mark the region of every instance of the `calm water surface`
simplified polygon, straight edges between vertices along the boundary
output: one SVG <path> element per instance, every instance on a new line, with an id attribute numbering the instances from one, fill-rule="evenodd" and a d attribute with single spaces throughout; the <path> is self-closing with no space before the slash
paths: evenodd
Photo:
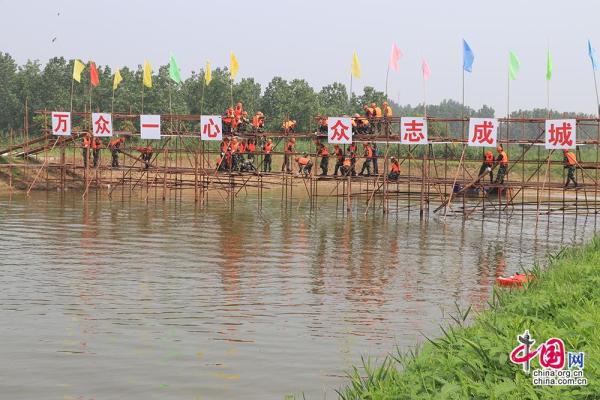
<path id="1" fill-rule="evenodd" d="M 421 223 L 417 214 L 345 216 L 333 204 L 322 203 L 315 216 L 301 205 L 282 211 L 278 198 L 264 200 L 262 214 L 257 213 L 254 200 L 238 201 L 233 212 L 218 203 L 202 210 L 191 200 L 144 203 L 135 199 L 126 202 L 95 198 L 84 202 L 79 195 L 38 193 L 31 196 L 0 194 L 0 399 L 282 399 L 287 394 L 304 395 L 309 399 L 336 399 L 335 390 L 345 384 L 345 374 L 364 354 L 380 360 L 397 346 L 405 351 L 423 340 L 423 333 L 434 337 L 456 303 L 480 307 L 489 297 L 495 276 L 526 268 L 563 244 L 579 243 L 592 236 L 597 226 L 593 217 L 543 219 L 535 231 L 535 219 L 516 217 L 507 225 L 505 219 L 470 220 L 431 218 Z"/>

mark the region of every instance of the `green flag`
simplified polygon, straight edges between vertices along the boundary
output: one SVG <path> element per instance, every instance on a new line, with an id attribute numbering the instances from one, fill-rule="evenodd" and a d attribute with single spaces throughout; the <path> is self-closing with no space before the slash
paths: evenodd
<path id="1" fill-rule="evenodd" d="M 546 80 L 550 81 L 552 78 L 553 67 L 553 63 L 551 55 L 549 50 L 548 49 L 547 58 L 547 63 Z"/>
<path id="2" fill-rule="evenodd" d="M 509 53 L 509 78 L 512 80 L 516 80 L 520 67 L 520 63 L 518 58 L 515 53 L 514 54 L 511 50 Z"/>
<path id="3" fill-rule="evenodd" d="M 180 72 L 180 71 L 174 56 L 172 54 L 170 57 L 170 61 L 169 76 L 173 81 L 177 83 L 181 83 Z"/>

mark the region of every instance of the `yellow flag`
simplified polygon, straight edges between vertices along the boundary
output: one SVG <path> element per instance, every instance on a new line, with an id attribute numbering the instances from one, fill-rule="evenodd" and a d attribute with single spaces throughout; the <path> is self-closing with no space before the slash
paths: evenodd
<path id="1" fill-rule="evenodd" d="M 351 69 L 351 73 L 353 77 L 357 78 L 357 79 L 361 77 L 361 70 L 360 65 L 358 60 L 358 56 L 356 51 L 354 51 L 353 56 Z"/>
<path id="2" fill-rule="evenodd" d="M 207 87 L 210 83 L 212 79 L 211 69 L 211 65 L 209 61 L 207 61 L 205 71 L 205 84 Z"/>
<path id="3" fill-rule="evenodd" d="M 236 57 L 234 53 L 232 52 L 231 51 L 230 60 L 230 70 L 231 78 L 234 80 L 239 70 L 239 65 Z"/>
<path id="4" fill-rule="evenodd" d="M 114 76 L 113 86 L 113 90 L 117 89 L 118 85 L 121 83 L 122 79 L 122 77 L 120 73 L 120 70 L 117 70 Z"/>
<path id="5" fill-rule="evenodd" d="M 80 83 L 81 79 L 81 74 L 85 67 L 85 63 L 84 65 L 80 60 L 76 60 L 74 61 L 73 72 L 73 79 L 78 82 Z"/>
<path id="6" fill-rule="evenodd" d="M 145 87 L 151 88 L 152 86 L 152 69 L 150 63 L 146 60 L 144 60 L 143 79 L 143 83 Z"/>

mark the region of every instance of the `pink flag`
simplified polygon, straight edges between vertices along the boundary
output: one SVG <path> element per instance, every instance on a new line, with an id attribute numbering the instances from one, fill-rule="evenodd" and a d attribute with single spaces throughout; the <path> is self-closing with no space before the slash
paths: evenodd
<path id="1" fill-rule="evenodd" d="M 402 51 L 397 47 L 396 43 L 393 43 L 390 59 L 389 64 L 389 68 L 395 71 L 399 71 L 399 65 L 398 61 L 403 55 Z"/>
<path id="2" fill-rule="evenodd" d="M 431 73 L 429 65 L 425 59 L 423 59 L 422 62 L 422 68 L 423 78 L 424 80 L 428 80 L 430 76 L 430 72 Z"/>

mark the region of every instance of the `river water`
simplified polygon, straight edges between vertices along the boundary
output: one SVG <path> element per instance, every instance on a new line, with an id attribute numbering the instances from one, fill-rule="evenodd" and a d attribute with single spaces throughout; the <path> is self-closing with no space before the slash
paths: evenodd
<path id="1" fill-rule="evenodd" d="M 233 211 L 219 203 L 202 210 L 188 199 L 167 202 L 111 201 L 100 196 L 83 201 L 80 194 L 35 193 L 30 196 L 0 194 L 0 399 L 282 399 L 287 395 L 310 399 L 336 399 L 335 390 L 346 383 L 345 373 L 364 356 L 380 360 L 397 346 L 405 351 L 424 340 L 423 334 L 435 337 L 457 304 L 482 308 L 490 294 L 495 277 L 527 268 L 564 244 L 581 243 L 596 231 L 595 217 L 542 218 L 536 230 L 534 218 L 471 219 L 431 217 L 421 222 L 416 213 L 354 215 L 349 218 L 331 202 L 321 204 L 317 213 L 310 213 L 303 204 L 282 210 L 279 197 L 264 199 L 261 214 L 252 198 L 238 200 Z"/>

